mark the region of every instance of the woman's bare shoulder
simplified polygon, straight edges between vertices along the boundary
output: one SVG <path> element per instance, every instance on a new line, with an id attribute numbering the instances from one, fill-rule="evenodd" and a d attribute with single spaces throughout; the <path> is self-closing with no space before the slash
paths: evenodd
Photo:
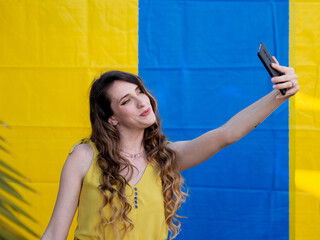
<path id="1" fill-rule="evenodd" d="M 78 145 L 77 145 L 70 151 L 64 167 L 73 168 L 71 169 L 75 170 L 83 178 L 89 169 L 94 157 L 94 151 L 89 143 L 83 143 Z"/>

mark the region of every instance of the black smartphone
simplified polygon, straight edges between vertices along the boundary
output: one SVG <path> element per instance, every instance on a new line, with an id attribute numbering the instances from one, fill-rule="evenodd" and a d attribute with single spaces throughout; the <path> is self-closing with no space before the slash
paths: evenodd
<path id="1" fill-rule="evenodd" d="M 278 71 L 273 68 L 272 69 L 271 63 L 275 63 L 275 62 L 269 52 L 265 46 L 263 42 L 261 42 L 259 48 L 258 52 L 258 56 L 262 62 L 266 69 L 269 73 L 271 77 L 275 77 L 283 75 L 284 74 Z M 286 90 L 288 89 L 280 89 L 281 94 L 284 95 L 286 94 Z"/>

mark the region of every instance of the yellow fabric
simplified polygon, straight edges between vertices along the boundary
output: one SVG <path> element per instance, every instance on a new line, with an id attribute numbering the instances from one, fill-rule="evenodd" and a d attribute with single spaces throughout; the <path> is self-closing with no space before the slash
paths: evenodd
<path id="1" fill-rule="evenodd" d="M 164 205 L 162 193 L 162 186 L 160 177 L 156 173 L 155 168 L 149 163 L 146 168 L 141 179 L 139 181 L 135 186 L 127 186 L 126 190 L 126 194 L 130 202 L 132 209 L 128 217 L 133 221 L 134 229 L 123 239 L 138 240 L 151 240 L 149 239 L 163 240 L 167 239 L 168 231 L 165 220 Z M 94 143 L 88 139 L 83 139 L 73 145 L 69 152 L 69 155 L 77 145 L 86 143 L 90 144 L 94 151 L 94 157 L 91 165 L 83 181 L 79 202 L 78 215 L 78 225 L 75 231 L 75 239 L 84 240 L 98 239 L 95 228 L 100 222 L 100 218 L 99 209 L 103 202 L 103 198 L 98 188 L 100 184 L 101 169 L 97 164 L 97 157 L 98 151 Z M 103 234 L 105 240 L 112 240 L 116 239 L 114 232 L 110 226 L 107 226 Z M 102 212 L 106 217 L 110 217 L 112 213 L 111 209 L 107 205 Z M 119 200 L 115 199 L 115 204 L 118 209 L 120 208 Z M 118 224 L 118 229 L 122 226 Z M 120 233 L 120 237 L 123 235 L 121 231 Z M 135 198 L 137 202 L 135 203 Z"/>
<path id="2" fill-rule="evenodd" d="M 290 240 L 320 240 L 320 214 L 319 210 L 320 204 L 320 163 L 319 159 L 320 153 L 319 143 L 320 135 L 320 74 L 320 46 L 319 42 L 320 36 L 320 0 L 309 1 L 295 0 L 290 0 L 290 56 L 289 61 L 290 66 L 294 67 L 298 76 L 300 91 L 294 98 L 290 99 L 289 111 L 290 115 L 290 222 Z"/>
<path id="3" fill-rule="evenodd" d="M 0 0 L 0 75 L 1 83 L 0 92 L 1 114 L 0 119 L 10 125 L 10 129 L 3 128 L 0 135 L 8 141 L 4 144 L 13 154 L 9 155 L 0 151 L 0 157 L 31 180 L 27 183 L 40 194 L 35 194 L 13 184 L 30 205 L 27 205 L 12 197 L 6 196 L 37 220 L 37 224 L 20 215 L 16 214 L 19 219 L 41 236 L 49 222 L 57 196 L 60 174 L 70 146 L 79 139 L 90 136 L 89 109 L 89 88 L 94 77 L 107 70 L 117 69 L 134 73 L 138 73 L 138 0 L 92 0 L 88 1 L 68 0 Z M 29 240 L 39 239 L 29 234 L 21 228 L 15 227 Z M 70 229 L 68 240 L 72 240 L 76 224 L 75 220 Z"/>

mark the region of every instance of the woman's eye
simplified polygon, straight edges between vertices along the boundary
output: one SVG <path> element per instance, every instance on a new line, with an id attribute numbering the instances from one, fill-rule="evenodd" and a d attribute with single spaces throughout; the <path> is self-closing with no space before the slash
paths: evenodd
<path id="1" fill-rule="evenodd" d="M 140 88 L 139 93 L 144 93 L 143 90 L 142 91 Z"/>
<path id="2" fill-rule="evenodd" d="M 128 103 L 129 101 L 130 103 L 130 99 L 128 99 L 121 104 L 122 105 L 124 105 Z"/>

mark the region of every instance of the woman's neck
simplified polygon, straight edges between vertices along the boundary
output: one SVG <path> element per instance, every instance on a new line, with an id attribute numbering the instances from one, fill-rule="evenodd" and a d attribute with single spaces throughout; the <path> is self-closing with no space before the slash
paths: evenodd
<path id="1" fill-rule="evenodd" d="M 140 152 L 144 151 L 144 147 L 142 141 L 143 141 L 144 131 L 145 130 L 140 130 L 142 131 L 123 131 L 119 132 L 120 134 L 120 142 L 121 150 L 127 153 L 134 154 L 140 153 Z"/>

